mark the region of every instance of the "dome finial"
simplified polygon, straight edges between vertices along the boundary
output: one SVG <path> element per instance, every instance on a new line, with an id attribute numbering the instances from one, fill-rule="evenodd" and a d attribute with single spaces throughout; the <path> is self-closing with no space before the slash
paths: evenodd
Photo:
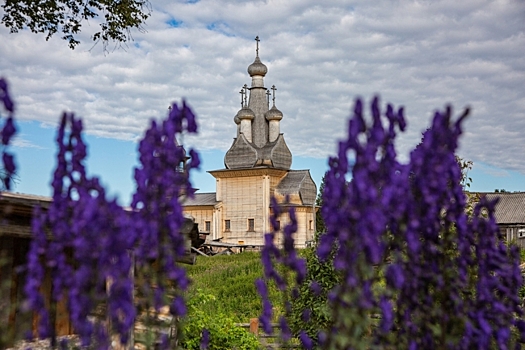
<path id="1" fill-rule="evenodd" d="M 239 93 L 241 94 L 241 108 L 244 107 L 244 90 L 242 87 Z"/>
<path id="2" fill-rule="evenodd" d="M 248 105 L 247 100 L 247 92 L 248 88 L 247 84 L 244 84 L 243 88 L 244 92 L 244 106 L 247 106 Z"/>
<path id="3" fill-rule="evenodd" d="M 271 88 L 272 92 L 272 98 L 273 104 L 272 108 L 265 113 L 265 116 L 266 120 L 271 121 L 280 121 L 283 117 L 283 115 L 281 111 L 276 108 L 275 101 L 275 91 L 278 89 L 273 84 Z M 275 135 L 275 130 L 279 130 L 277 129 L 276 129 L 270 134 L 274 135 L 270 137 L 271 142 L 275 141 L 279 133 L 278 131 Z M 268 103 L 269 101 L 269 97 L 270 93 L 268 89 L 267 91 L 268 97 Z"/>
<path id="4" fill-rule="evenodd" d="M 265 76 L 267 72 L 267 68 L 261 61 L 259 57 L 259 43 L 260 39 L 257 35 L 255 39 L 256 41 L 256 56 L 254 61 L 248 68 L 248 72 L 252 78 L 254 75 L 261 76 Z"/>

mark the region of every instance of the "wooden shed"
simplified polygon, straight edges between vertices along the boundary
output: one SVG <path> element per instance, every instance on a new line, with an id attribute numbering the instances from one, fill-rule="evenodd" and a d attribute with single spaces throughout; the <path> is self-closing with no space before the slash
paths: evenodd
<path id="1" fill-rule="evenodd" d="M 525 192 L 501 192 L 499 193 L 480 193 L 479 196 L 486 196 L 486 198 L 490 200 L 499 199 L 495 209 L 495 216 L 501 232 L 508 242 L 516 242 L 521 248 L 525 248 Z"/>
<path id="2" fill-rule="evenodd" d="M 39 206 L 45 210 L 49 207 L 52 198 L 3 192 L 0 197 L 0 303 L 0 330 L 7 339 L 7 344 L 11 344 L 16 340 L 23 339 L 29 331 L 36 336 L 37 322 L 37 315 L 30 312 L 24 312 L 23 306 L 24 296 L 25 272 L 23 268 L 25 266 L 31 239 L 31 220 L 34 206 Z M 56 311 L 50 316 L 55 323 L 55 330 L 57 335 L 65 335 L 72 334 L 72 329 L 66 307 L 65 301 L 56 304 Z M 50 302 L 51 288 L 49 276 L 43 288 L 46 296 L 46 301 Z"/>

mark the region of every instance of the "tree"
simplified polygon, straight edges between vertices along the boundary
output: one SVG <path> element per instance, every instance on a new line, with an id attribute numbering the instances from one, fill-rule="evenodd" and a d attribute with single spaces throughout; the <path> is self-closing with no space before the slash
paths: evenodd
<path id="1" fill-rule="evenodd" d="M 322 178 L 315 204 L 318 208 L 317 212 L 316 213 L 316 234 L 325 232 L 325 226 L 324 221 L 321 214 L 321 208 L 323 204 L 323 200 L 322 195 L 324 189 L 326 173 L 325 173 Z"/>
<path id="2" fill-rule="evenodd" d="M 143 30 L 142 25 L 151 13 L 149 0 L 91 0 L 87 1 L 75 0 L 6 0 L 3 6 L 4 12 L 2 23 L 13 33 L 28 27 L 33 33 L 46 33 L 46 41 L 57 32 L 62 32 L 62 39 L 67 40 L 69 48 L 74 49 L 80 42 L 75 35 L 81 32 L 83 21 L 96 18 L 103 17 L 100 26 L 100 30 L 91 37 L 95 43 L 102 41 L 105 50 L 110 40 L 118 44 L 132 40 L 131 29 Z"/>
<path id="3" fill-rule="evenodd" d="M 466 190 L 471 187 L 470 186 L 471 182 L 472 184 L 472 178 L 468 176 L 469 171 L 472 170 L 473 166 L 473 161 L 469 160 L 466 160 L 456 155 L 456 160 L 461 170 L 461 178 L 460 183 L 462 187 Z"/>

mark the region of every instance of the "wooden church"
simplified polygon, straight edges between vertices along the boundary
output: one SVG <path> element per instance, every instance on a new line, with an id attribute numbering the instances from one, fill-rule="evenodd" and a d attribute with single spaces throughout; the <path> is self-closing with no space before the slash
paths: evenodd
<path id="1" fill-rule="evenodd" d="M 298 227 L 295 237 L 296 247 L 304 247 L 314 238 L 315 224 L 315 202 L 317 190 L 309 170 L 291 170 L 292 155 L 280 130 L 283 114 L 275 105 L 275 85 L 270 90 L 265 87 L 264 78 L 268 71 L 267 66 L 262 63 L 259 57 L 259 40 L 257 36 L 256 56 L 254 62 L 248 66 L 247 71 L 251 78 L 251 88 L 245 84 L 241 91 L 241 108 L 234 118 L 237 131 L 231 147 L 226 153 L 224 159 L 225 169 L 208 171 L 216 180 L 216 193 L 196 193 L 194 199 L 188 199 L 184 204 L 185 214 L 191 215 L 199 226 L 199 231 L 209 233 L 207 240 L 218 240 L 227 243 L 261 246 L 264 242 L 264 234 L 271 231 L 269 218 L 272 213 L 270 198 L 274 196 L 280 204 L 288 198 L 287 207 L 294 206 Z M 286 213 L 279 218 L 280 227 L 284 228 L 289 219 Z M 277 243 L 282 244 L 282 234 L 277 234 Z"/>

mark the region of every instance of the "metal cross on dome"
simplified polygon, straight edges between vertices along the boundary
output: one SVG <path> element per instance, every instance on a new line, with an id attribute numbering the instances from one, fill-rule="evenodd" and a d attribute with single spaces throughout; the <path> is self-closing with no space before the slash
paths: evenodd
<path id="1" fill-rule="evenodd" d="M 242 87 L 239 93 L 241 94 L 241 108 L 244 107 L 244 90 Z"/>
<path id="2" fill-rule="evenodd" d="M 260 40 L 258 36 L 257 35 L 255 39 L 256 43 L 256 55 L 258 58 L 259 48 L 259 42 Z"/>
<path id="3" fill-rule="evenodd" d="M 272 85 L 271 89 L 273 90 L 273 96 L 272 98 L 273 104 L 275 107 L 275 91 L 278 89 L 274 86 L 276 85 Z"/>
<path id="4" fill-rule="evenodd" d="M 248 88 L 247 84 L 244 84 L 243 88 L 244 90 L 244 104 L 245 106 L 249 105 L 247 103 L 247 92 Z"/>

